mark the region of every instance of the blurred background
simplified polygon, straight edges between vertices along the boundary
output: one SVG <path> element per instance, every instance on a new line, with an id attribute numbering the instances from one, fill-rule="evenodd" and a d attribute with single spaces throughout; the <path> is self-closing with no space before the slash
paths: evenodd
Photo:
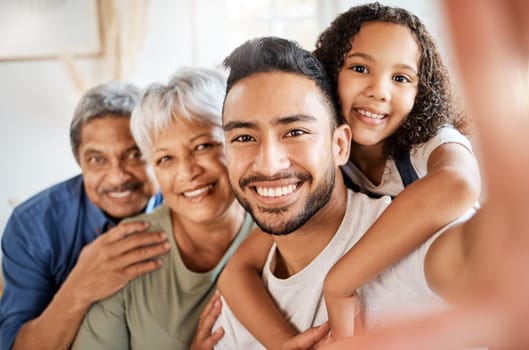
<path id="1" fill-rule="evenodd" d="M 246 40 L 257 36 L 274 35 L 296 40 L 306 49 L 312 50 L 320 32 L 328 26 L 335 16 L 351 6 L 367 2 L 347 0 L 62 0 L 0 0 L 0 186 L 0 232 L 2 232 L 13 207 L 28 197 L 53 184 L 79 173 L 79 169 L 71 153 L 69 142 L 69 125 L 74 108 L 80 96 L 91 86 L 113 79 L 124 79 L 143 87 L 153 82 L 165 82 L 171 73 L 182 66 L 199 66 L 218 67 L 231 50 Z M 448 66 L 451 62 L 440 5 L 434 0 L 379 1 L 388 5 L 404 7 L 420 17 L 436 40 Z"/>

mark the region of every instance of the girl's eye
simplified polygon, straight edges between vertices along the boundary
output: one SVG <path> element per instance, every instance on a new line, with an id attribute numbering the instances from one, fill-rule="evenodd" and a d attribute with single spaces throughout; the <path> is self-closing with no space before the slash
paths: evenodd
<path id="1" fill-rule="evenodd" d="M 395 75 L 393 79 L 398 82 L 401 83 L 410 83 L 411 81 L 412 80 L 403 75 Z"/>
<path id="2" fill-rule="evenodd" d="M 307 132 L 303 130 L 299 129 L 293 129 L 295 130 L 291 130 L 284 136 L 288 137 L 292 137 L 299 136 L 306 134 L 307 134 Z"/>
<path id="3" fill-rule="evenodd" d="M 255 140 L 252 136 L 248 135 L 240 135 L 232 139 L 231 143 L 237 142 L 242 143 L 251 142 Z"/>
<path id="4" fill-rule="evenodd" d="M 368 68 L 362 65 L 354 65 L 350 67 L 351 70 L 355 72 L 364 74 L 368 73 Z"/>

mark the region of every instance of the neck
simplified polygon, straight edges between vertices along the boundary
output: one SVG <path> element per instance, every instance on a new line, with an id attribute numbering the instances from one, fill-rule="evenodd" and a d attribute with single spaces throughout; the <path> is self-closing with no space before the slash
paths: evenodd
<path id="1" fill-rule="evenodd" d="M 232 205 L 224 213 L 214 220 L 205 223 L 192 221 L 182 218 L 173 212 L 171 214 L 172 218 L 173 232 L 175 240 L 185 265 L 190 269 L 196 272 L 204 272 L 213 269 L 218 263 L 223 256 L 240 229 L 244 220 L 245 212 L 243 208 L 234 200 Z"/>
<path id="2" fill-rule="evenodd" d="M 344 217 L 347 205 L 347 191 L 340 171 L 336 172 L 336 183 L 329 202 L 321 209 L 299 229 L 285 236 L 274 236 L 273 238 L 277 246 L 277 261 L 274 273 L 278 278 L 287 278 L 300 271 L 308 265 L 316 258 L 332 239 L 336 233 Z"/>
<path id="3" fill-rule="evenodd" d="M 387 159 L 383 155 L 383 144 L 379 142 L 379 144 L 367 146 L 356 144 L 352 145 L 349 160 L 353 162 L 368 179 L 375 185 L 380 184 L 384 172 L 385 164 Z"/>

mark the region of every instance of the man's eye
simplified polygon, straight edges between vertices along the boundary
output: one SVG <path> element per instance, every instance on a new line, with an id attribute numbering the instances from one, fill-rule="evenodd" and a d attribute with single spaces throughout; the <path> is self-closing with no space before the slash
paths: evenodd
<path id="1" fill-rule="evenodd" d="M 92 156 L 90 156 L 87 161 L 89 162 L 87 163 L 94 165 L 103 164 L 104 162 L 104 158 L 100 156 L 96 155 Z"/>
<path id="2" fill-rule="evenodd" d="M 255 140 L 252 136 L 248 135 L 240 135 L 232 139 L 232 143 L 234 142 L 238 142 L 242 143 L 251 142 Z"/>
<path id="3" fill-rule="evenodd" d="M 142 155 L 140 151 L 139 150 L 136 150 L 132 151 L 127 154 L 127 158 L 130 159 L 137 159 L 142 157 Z"/>
<path id="4" fill-rule="evenodd" d="M 303 130 L 299 129 L 293 129 L 295 130 L 291 130 L 284 136 L 288 137 L 292 137 L 299 136 L 307 134 L 307 132 Z"/>

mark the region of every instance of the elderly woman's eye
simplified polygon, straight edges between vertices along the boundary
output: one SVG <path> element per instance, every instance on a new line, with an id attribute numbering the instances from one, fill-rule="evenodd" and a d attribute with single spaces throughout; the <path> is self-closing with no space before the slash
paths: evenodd
<path id="1" fill-rule="evenodd" d="M 156 165 L 160 165 L 169 161 L 173 158 L 169 156 L 162 156 L 157 159 L 155 163 Z"/>
<path id="2" fill-rule="evenodd" d="M 218 144 L 214 143 L 202 143 L 204 144 L 200 144 L 195 147 L 195 150 L 199 151 L 215 147 Z"/>

